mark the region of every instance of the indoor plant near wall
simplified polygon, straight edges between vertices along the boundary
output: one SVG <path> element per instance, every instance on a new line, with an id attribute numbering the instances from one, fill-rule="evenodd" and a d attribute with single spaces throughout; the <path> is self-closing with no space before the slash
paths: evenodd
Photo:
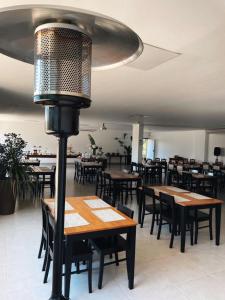
<path id="1" fill-rule="evenodd" d="M 21 164 L 22 157 L 23 155 L 23 151 L 26 146 L 26 142 L 18 135 L 14 133 L 4 134 L 5 138 L 4 143 L 0 144 L 0 206 L 0 215 L 5 215 L 14 213 L 15 209 L 16 200 L 21 191 L 24 191 L 28 188 L 30 188 L 31 184 L 29 181 L 29 176 L 27 172 L 27 167 Z"/>
<path id="2" fill-rule="evenodd" d="M 89 139 L 90 143 L 90 147 L 92 151 L 92 155 L 95 156 L 96 156 L 96 152 L 99 147 L 97 146 L 94 139 L 91 134 L 88 134 Z"/>
<path id="3" fill-rule="evenodd" d="M 128 166 L 131 162 L 131 158 L 132 146 L 131 147 L 132 140 L 132 136 L 127 133 L 124 133 L 121 138 L 116 137 L 115 140 L 117 140 L 121 148 L 122 147 L 124 150 L 124 154 L 128 155 L 127 156 L 127 164 Z"/>

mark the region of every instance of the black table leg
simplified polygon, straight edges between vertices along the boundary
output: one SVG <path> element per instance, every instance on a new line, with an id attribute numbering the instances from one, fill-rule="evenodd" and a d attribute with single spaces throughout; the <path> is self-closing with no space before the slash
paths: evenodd
<path id="1" fill-rule="evenodd" d="M 138 193 L 139 204 L 138 209 L 138 223 L 141 224 L 142 209 L 143 205 L 143 198 L 144 196 L 142 191 L 140 190 L 139 189 L 137 193 Z"/>
<path id="2" fill-rule="evenodd" d="M 71 271 L 72 252 L 72 244 L 69 237 L 67 237 L 66 240 L 66 247 L 65 264 L 65 273 L 64 290 L 64 294 L 65 298 L 69 300 L 70 289 Z"/>
<path id="3" fill-rule="evenodd" d="M 221 204 L 217 204 L 219 205 L 216 205 L 215 211 L 216 217 L 215 215 L 215 220 L 216 236 L 216 245 L 219 245 L 220 243 L 220 235 L 221 219 Z"/>
<path id="4" fill-rule="evenodd" d="M 181 221 L 180 219 L 181 225 L 181 241 L 180 250 L 183 254 L 185 251 L 185 246 L 186 230 L 186 219 L 187 211 L 187 207 L 183 206 L 180 207 L 181 217 Z"/>
<path id="5" fill-rule="evenodd" d="M 136 227 L 131 227 L 128 232 L 127 237 L 127 251 L 126 255 L 127 259 L 127 267 L 128 279 L 128 283 L 129 289 L 133 289 L 134 287 L 134 278 L 135 260 L 135 254 L 136 236 Z"/>

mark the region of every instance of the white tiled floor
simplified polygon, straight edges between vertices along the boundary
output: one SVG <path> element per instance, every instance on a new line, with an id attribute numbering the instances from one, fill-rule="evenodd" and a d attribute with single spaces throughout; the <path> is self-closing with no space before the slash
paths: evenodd
<path id="1" fill-rule="evenodd" d="M 125 263 L 121 263 L 119 267 L 113 265 L 105 267 L 103 286 L 102 290 L 97 290 L 98 268 L 97 256 L 93 273 L 93 293 L 89 295 L 87 285 L 87 273 L 73 275 L 71 283 L 71 299 L 84 300 L 88 299 L 109 300 L 132 300 L 136 299 L 169 300 L 225 300 L 225 237 L 224 222 L 222 222 L 222 229 L 221 244 L 218 248 L 209 238 L 207 229 L 201 230 L 198 245 L 191 247 L 187 235 L 187 242 L 186 253 L 181 254 L 179 250 L 179 238 L 175 239 L 174 248 L 169 250 L 169 235 L 166 229 L 162 232 L 161 241 L 156 241 L 156 235 L 149 236 L 150 217 L 146 217 L 144 229 L 137 228 L 137 245 L 135 279 L 135 287 L 132 291 L 128 289 Z M 0 300 L 44 300 L 49 298 L 51 290 L 51 273 L 47 284 L 42 284 L 43 276 L 41 271 L 42 259 L 38 260 L 37 255 L 40 239 L 41 218 L 39 206 L 26 203 L 20 206 L 14 215 L 0 217 Z M 94 186 L 74 185 L 71 170 L 69 170 L 67 195 L 94 194 Z M 135 205 L 131 206 L 136 209 Z"/>

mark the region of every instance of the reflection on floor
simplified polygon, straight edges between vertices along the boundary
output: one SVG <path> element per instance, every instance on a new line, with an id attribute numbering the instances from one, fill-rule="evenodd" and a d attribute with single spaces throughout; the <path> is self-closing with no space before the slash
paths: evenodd
<path id="1" fill-rule="evenodd" d="M 87 273 L 72 276 L 71 287 L 71 299 L 82 300 L 90 299 L 107 300 L 139 299 L 166 300 L 225 300 L 225 245 L 224 212 L 223 208 L 221 245 L 218 247 L 214 245 L 214 241 L 209 241 L 208 229 L 200 230 L 198 245 L 191 247 L 187 235 L 187 244 L 186 253 L 182 254 L 179 251 L 179 238 L 175 238 L 174 248 L 169 250 L 169 235 L 166 228 L 162 233 L 160 242 L 156 240 L 156 234 L 149 236 L 150 217 L 146 217 L 146 221 L 143 229 L 137 228 L 137 245 L 135 279 L 135 290 L 129 290 L 127 286 L 126 264 L 122 262 L 118 268 L 114 265 L 105 267 L 102 291 L 97 289 L 98 269 L 98 257 L 95 258 L 93 277 L 93 294 L 88 294 L 87 279 Z M 0 300 L 44 300 L 49 298 L 51 290 L 51 272 L 47 285 L 42 283 L 43 275 L 41 271 L 42 261 L 37 259 L 38 250 L 40 239 L 41 218 L 39 206 L 26 203 L 19 207 L 14 215 L 1 217 L 0 218 Z M 73 182 L 73 168 L 69 167 L 68 174 L 67 195 L 94 195 L 94 185 L 78 185 Z M 136 203 L 128 204 L 133 208 L 137 212 Z"/>

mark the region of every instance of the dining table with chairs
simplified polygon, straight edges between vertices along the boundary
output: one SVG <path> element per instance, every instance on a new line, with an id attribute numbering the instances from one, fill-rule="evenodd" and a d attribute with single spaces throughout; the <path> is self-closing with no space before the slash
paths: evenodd
<path id="1" fill-rule="evenodd" d="M 88 272 L 89 288 L 89 292 L 92 292 L 91 274 L 91 264 L 90 250 L 96 249 L 98 254 L 100 250 L 99 275 L 98 288 L 102 289 L 103 277 L 103 271 L 105 266 L 115 263 L 117 265 L 122 261 L 126 260 L 128 281 L 128 285 L 129 289 L 134 289 L 134 283 L 135 256 L 136 234 L 136 227 L 137 223 L 132 219 L 133 215 L 133 211 L 125 207 L 120 205 L 116 208 L 110 205 L 109 202 L 101 200 L 96 196 L 87 196 L 83 197 L 66 197 L 65 208 L 65 213 L 64 238 L 65 236 L 64 249 L 65 259 L 63 262 L 65 266 L 64 295 L 66 299 L 69 299 L 70 289 L 71 274 L 83 272 L 79 267 L 79 256 L 75 256 L 76 262 L 77 272 L 71 272 L 72 262 L 74 250 L 78 244 L 82 242 L 83 251 L 87 256 L 80 256 L 80 261 L 89 259 Z M 48 213 L 51 217 L 48 217 L 47 222 L 55 217 L 56 212 L 55 201 L 52 199 L 44 199 L 44 203 L 47 207 Z M 48 257 L 44 267 L 45 273 L 48 274 L 51 258 L 47 252 Z M 115 259 L 108 262 L 104 262 L 104 256 L 115 255 Z M 119 259 L 118 255 L 121 251 L 125 253 L 125 258 Z M 55 226 L 50 224 L 49 226 Z"/>
<path id="2" fill-rule="evenodd" d="M 204 213 L 200 210 L 208 209 L 211 211 L 215 208 L 215 244 L 219 246 L 220 242 L 221 213 L 222 200 L 199 194 L 173 186 L 146 186 L 140 189 L 141 197 L 139 197 L 139 222 L 140 224 L 145 213 L 145 191 L 149 189 L 154 191 L 153 193 L 154 201 L 157 200 L 161 203 L 161 197 L 165 194 L 170 196 L 179 210 L 179 217 L 178 224 L 179 222 L 180 240 L 180 251 L 185 253 L 186 227 L 190 211 L 195 212 L 192 215 L 192 219 L 196 226 L 198 226 L 198 221 L 201 222 L 200 216 L 204 216 L 208 215 Z M 209 224 L 210 230 L 210 239 L 212 239 L 212 224 Z M 209 222 L 212 222 L 212 215 L 209 215 Z M 161 214 L 160 208 L 158 207 L 157 213 Z M 194 228 L 198 231 L 199 226 Z M 197 244 L 197 234 L 195 239 Z M 154 211 L 149 213 L 154 213 Z"/>

